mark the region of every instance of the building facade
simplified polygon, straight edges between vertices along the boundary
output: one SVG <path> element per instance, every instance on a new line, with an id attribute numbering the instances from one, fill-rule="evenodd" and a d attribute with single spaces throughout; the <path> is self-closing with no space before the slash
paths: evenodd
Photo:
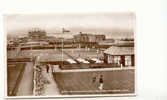
<path id="1" fill-rule="evenodd" d="M 104 62 L 107 63 L 112 64 L 116 66 L 135 66 L 135 58 L 134 51 L 134 47 L 119 47 L 113 46 L 104 51 Z"/>
<path id="2" fill-rule="evenodd" d="M 105 40 L 105 35 L 97 35 L 91 34 L 81 33 L 80 31 L 80 34 L 74 35 L 74 41 L 77 42 L 97 42 Z"/>
<path id="3" fill-rule="evenodd" d="M 32 30 L 34 31 L 29 31 L 28 33 L 28 37 L 31 39 L 35 40 L 39 40 L 45 38 L 46 36 L 46 32 L 42 30 Z"/>

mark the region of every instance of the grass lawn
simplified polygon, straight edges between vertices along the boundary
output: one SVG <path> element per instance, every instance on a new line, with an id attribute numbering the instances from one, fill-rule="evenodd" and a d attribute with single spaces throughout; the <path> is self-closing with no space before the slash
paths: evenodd
<path id="1" fill-rule="evenodd" d="M 130 69 L 128 70 L 121 70 L 107 71 L 103 71 L 85 72 L 67 72 L 61 73 L 59 72 L 53 73 L 55 81 L 56 81 L 62 94 L 107 94 L 124 93 L 134 93 L 135 87 L 134 82 L 135 76 L 134 69 Z M 99 83 L 99 78 L 101 74 L 103 75 L 104 85 L 104 90 L 108 90 L 105 92 L 95 92 L 95 91 L 100 89 L 98 89 Z M 94 84 L 92 79 L 95 75 L 97 78 L 96 82 L 94 82 Z M 76 91 L 81 91 L 79 92 L 74 92 Z M 89 91 L 87 92 L 82 92 L 84 91 Z"/>
<path id="2" fill-rule="evenodd" d="M 10 96 L 11 95 L 15 95 L 15 94 L 17 91 L 17 86 L 19 83 L 21 76 L 21 74 L 24 70 L 26 64 L 24 63 L 18 63 L 16 64 L 8 64 L 7 69 L 7 83 L 8 95 Z"/>

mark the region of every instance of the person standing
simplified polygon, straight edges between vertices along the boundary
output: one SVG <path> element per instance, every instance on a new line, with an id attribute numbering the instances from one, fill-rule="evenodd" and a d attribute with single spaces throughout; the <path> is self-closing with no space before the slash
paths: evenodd
<path id="1" fill-rule="evenodd" d="M 92 79 L 92 83 L 95 83 L 96 81 L 96 77 L 95 75 Z"/>
<path id="2" fill-rule="evenodd" d="M 48 74 L 49 72 L 49 67 L 47 63 L 46 65 L 46 70 Z"/>
<path id="3" fill-rule="evenodd" d="M 100 85 L 99 83 L 99 89 L 102 90 L 103 90 L 103 75 L 100 75 L 99 81 Z"/>

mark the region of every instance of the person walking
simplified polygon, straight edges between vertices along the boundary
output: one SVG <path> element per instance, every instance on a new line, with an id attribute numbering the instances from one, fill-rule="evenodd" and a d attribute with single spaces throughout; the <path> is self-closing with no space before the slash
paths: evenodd
<path id="1" fill-rule="evenodd" d="M 99 89 L 102 90 L 103 90 L 103 75 L 100 75 L 99 81 L 100 85 L 99 83 Z"/>

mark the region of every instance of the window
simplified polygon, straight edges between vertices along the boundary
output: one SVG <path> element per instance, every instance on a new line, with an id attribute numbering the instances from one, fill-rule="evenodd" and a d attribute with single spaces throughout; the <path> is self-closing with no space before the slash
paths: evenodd
<path id="1" fill-rule="evenodd" d="M 113 56 L 108 55 L 108 63 L 113 63 Z"/>
<path id="2" fill-rule="evenodd" d="M 125 56 L 125 66 L 131 66 L 132 64 L 131 60 L 131 56 Z"/>
<path id="3" fill-rule="evenodd" d="M 108 56 L 108 63 L 111 63 L 120 65 L 121 57 L 119 56 Z"/>
<path id="4" fill-rule="evenodd" d="M 118 64 L 119 65 L 120 65 L 121 57 L 119 56 L 115 56 L 114 59 L 114 63 Z"/>

